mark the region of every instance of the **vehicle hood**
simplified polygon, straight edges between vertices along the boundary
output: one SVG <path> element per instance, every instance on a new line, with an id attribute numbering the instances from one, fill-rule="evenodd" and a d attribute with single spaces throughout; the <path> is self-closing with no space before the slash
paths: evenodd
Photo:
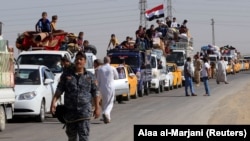
<path id="1" fill-rule="evenodd" d="M 15 85 L 15 95 L 17 95 L 25 93 L 34 91 L 38 91 L 39 90 L 41 86 L 39 85 Z"/>

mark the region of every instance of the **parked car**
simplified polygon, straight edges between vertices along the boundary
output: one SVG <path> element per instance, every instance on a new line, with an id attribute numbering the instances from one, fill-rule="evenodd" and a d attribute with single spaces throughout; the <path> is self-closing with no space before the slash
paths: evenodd
<path id="1" fill-rule="evenodd" d="M 132 98 L 137 98 L 138 96 L 138 91 L 137 82 L 138 84 L 137 78 L 135 74 L 129 65 L 113 64 L 110 65 L 114 66 L 117 70 L 119 75 L 119 79 L 117 80 L 115 80 L 115 85 L 116 95 L 122 94 L 125 99 L 126 100 L 130 100 L 130 96 Z M 125 93 L 124 93 L 120 90 L 124 88 L 128 86 L 129 90 L 130 91 L 126 91 L 125 89 Z"/>
<path id="2" fill-rule="evenodd" d="M 172 68 L 167 65 L 166 66 L 166 73 L 165 86 L 164 85 L 165 90 L 172 90 L 173 88 L 174 75 L 171 69 Z"/>
<path id="3" fill-rule="evenodd" d="M 226 72 L 226 74 L 231 74 L 233 71 L 232 65 L 230 61 L 227 65 Z"/>
<path id="4" fill-rule="evenodd" d="M 51 70 L 47 67 L 43 65 L 19 65 L 19 69 L 18 70 L 16 65 L 15 82 L 16 82 L 15 87 L 15 95 L 16 97 L 14 107 L 14 117 L 21 116 L 30 116 L 35 117 L 37 121 L 42 122 L 45 120 L 45 114 L 50 112 L 50 107 L 52 98 L 55 92 L 57 84 L 57 81 L 55 81 L 55 77 Z"/>
<path id="5" fill-rule="evenodd" d="M 172 72 L 174 77 L 173 78 L 173 84 L 174 88 L 182 87 L 182 73 L 180 72 L 183 72 L 179 69 L 177 67 L 176 63 L 167 63 L 167 67 L 168 66 L 170 71 Z"/>
<path id="6" fill-rule="evenodd" d="M 239 73 L 240 71 L 241 66 L 239 62 L 240 61 L 235 61 L 234 64 L 235 62 L 233 70 L 234 73 Z"/>

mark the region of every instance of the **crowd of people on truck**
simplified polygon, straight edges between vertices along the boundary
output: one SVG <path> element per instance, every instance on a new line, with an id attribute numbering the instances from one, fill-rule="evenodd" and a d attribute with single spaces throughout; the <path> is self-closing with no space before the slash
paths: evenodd
<path id="1" fill-rule="evenodd" d="M 107 47 L 107 50 L 112 49 L 135 49 L 146 50 L 154 48 L 159 48 L 168 54 L 170 51 L 170 45 L 174 43 L 174 42 L 178 42 L 181 37 L 189 38 L 190 36 L 189 31 L 187 26 L 188 20 L 185 19 L 181 24 L 178 23 L 176 17 L 171 18 L 167 17 L 163 20 L 157 19 L 156 21 L 157 27 L 153 24 L 148 28 L 141 25 L 138 28 L 135 32 L 135 39 L 131 36 L 127 36 L 124 41 L 120 42 L 114 33 L 112 34 Z M 56 33 L 63 32 L 63 30 L 58 30 L 56 24 L 57 24 L 58 16 L 53 14 L 51 21 L 48 18 L 47 12 L 42 12 L 42 16 L 35 25 L 36 32 L 41 33 L 41 32 L 48 33 L 49 37 Z M 86 50 L 86 45 L 82 44 L 85 42 L 88 42 L 88 40 L 83 40 L 84 32 L 80 31 L 77 37 L 74 33 L 68 33 L 64 40 L 62 42 L 59 50 L 70 50 L 71 52 L 75 52 L 78 50 Z M 94 50 L 96 55 L 97 50 L 93 44 L 89 49 Z"/>

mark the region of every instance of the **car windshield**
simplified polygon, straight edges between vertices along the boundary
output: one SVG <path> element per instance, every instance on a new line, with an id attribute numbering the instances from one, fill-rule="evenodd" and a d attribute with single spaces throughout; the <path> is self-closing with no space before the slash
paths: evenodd
<path id="1" fill-rule="evenodd" d="M 110 56 L 111 58 L 111 64 L 121 64 L 123 58 L 125 60 L 125 64 L 129 65 L 131 68 L 135 68 L 139 66 L 139 60 L 137 56 L 130 56 L 122 58 L 118 56 Z"/>
<path id="2" fill-rule="evenodd" d="M 49 54 L 32 54 L 28 55 L 21 55 L 18 59 L 18 63 L 21 64 L 29 64 L 40 65 L 44 65 L 48 67 L 53 73 L 61 73 L 63 69 L 62 70 L 61 59 L 61 55 Z"/>
<path id="3" fill-rule="evenodd" d="M 118 67 L 116 68 L 117 70 L 119 79 L 126 79 L 126 76 L 125 72 L 124 67 Z"/>
<path id="4" fill-rule="evenodd" d="M 166 61 L 170 63 L 176 63 L 177 66 L 183 66 L 184 64 L 184 54 L 181 52 L 172 52 L 172 54 L 171 54 L 166 57 Z"/>
<path id="5" fill-rule="evenodd" d="M 41 83 L 40 78 L 39 71 L 35 69 L 18 69 L 20 70 L 16 70 L 15 77 L 15 84 L 18 85 L 40 85 Z"/>
<path id="6" fill-rule="evenodd" d="M 152 56 L 151 59 L 151 66 L 152 68 L 156 68 L 156 57 Z"/>
<path id="7" fill-rule="evenodd" d="M 209 57 L 210 61 L 216 61 L 218 59 L 215 57 Z"/>
<path id="8" fill-rule="evenodd" d="M 174 66 L 168 66 L 168 68 L 170 72 L 174 72 Z"/>

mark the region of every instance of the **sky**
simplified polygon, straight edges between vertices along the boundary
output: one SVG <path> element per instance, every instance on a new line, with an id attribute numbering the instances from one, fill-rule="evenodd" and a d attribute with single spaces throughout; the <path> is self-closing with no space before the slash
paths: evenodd
<path id="1" fill-rule="evenodd" d="M 1 0 L 0 11 L 0 20 L 3 24 L 3 37 L 8 40 L 10 45 L 14 47 L 16 53 L 18 49 L 15 47 L 15 43 L 18 33 L 22 33 L 26 31 L 35 30 L 35 23 L 41 18 L 41 14 L 44 10 L 48 13 L 48 17 L 50 20 L 52 15 L 58 15 L 57 28 L 69 33 L 75 33 L 77 36 L 80 31 L 84 32 L 84 38 L 97 47 L 97 57 L 102 58 L 106 55 L 106 51 L 111 34 L 115 34 L 121 43 L 128 36 L 135 38 L 135 32 L 140 24 L 140 17 L 139 0 L 55 0 L 44 0 L 40 1 L 30 0 Z M 188 21 L 187 25 L 194 40 L 194 50 L 199 51 L 201 46 L 212 44 L 212 19 L 214 19 L 214 29 L 215 45 L 218 46 L 230 45 L 236 47 L 241 54 L 250 54 L 250 41 L 249 37 L 250 29 L 250 0 L 172 0 L 172 16 L 177 18 L 177 22 L 181 23 L 186 18 Z M 167 0 L 147 0 L 146 10 L 152 8 L 160 4 L 164 4 L 165 11 L 165 15 L 167 15 Z M 152 24 L 157 25 L 155 20 L 147 23 L 148 27 Z"/>

